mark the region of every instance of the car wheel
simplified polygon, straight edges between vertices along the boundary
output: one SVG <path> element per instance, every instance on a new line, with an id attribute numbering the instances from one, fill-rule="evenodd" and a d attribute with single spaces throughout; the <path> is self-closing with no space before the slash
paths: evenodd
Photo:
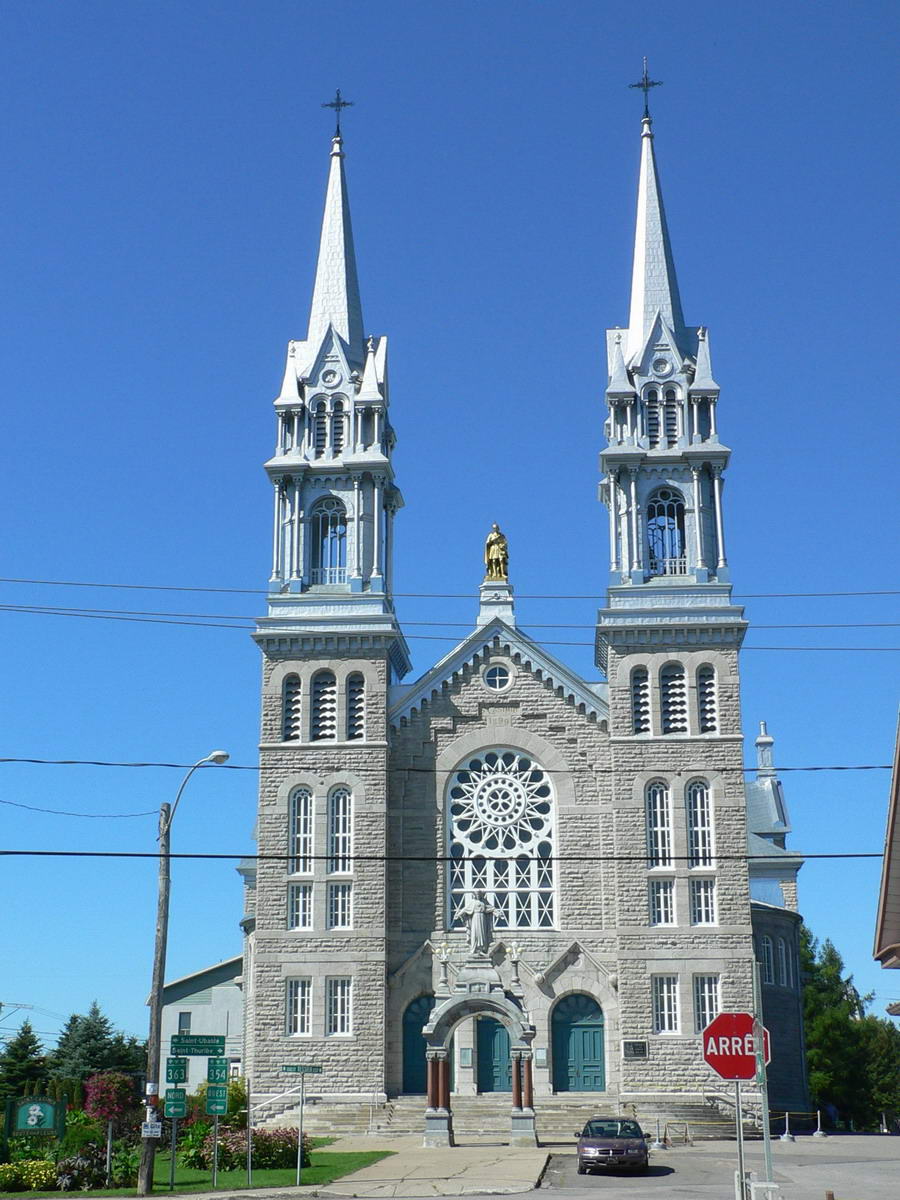
<path id="1" fill-rule="evenodd" d="M 583 1175 L 587 1173 L 587 1167 L 583 1164 L 579 1162 L 577 1168 L 577 1172 L 579 1175 Z"/>
<path id="2" fill-rule="evenodd" d="M 648 1159 L 636 1165 L 636 1170 L 641 1173 L 646 1173 L 649 1168 L 649 1163 Z"/>

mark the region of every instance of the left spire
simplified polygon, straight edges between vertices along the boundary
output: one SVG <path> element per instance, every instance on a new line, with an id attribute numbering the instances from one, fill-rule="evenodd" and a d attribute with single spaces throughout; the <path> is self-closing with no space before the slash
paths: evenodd
<path id="1" fill-rule="evenodd" d="M 363 323 L 348 194 L 343 162 L 344 156 L 340 122 L 341 109 L 353 103 L 342 100 L 338 90 L 335 101 L 322 106 L 335 108 L 337 118 L 336 131 L 332 139 L 329 174 L 307 339 L 312 351 L 318 350 L 331 325 L 345 343 L 351 360 L 364 362 Z"/>

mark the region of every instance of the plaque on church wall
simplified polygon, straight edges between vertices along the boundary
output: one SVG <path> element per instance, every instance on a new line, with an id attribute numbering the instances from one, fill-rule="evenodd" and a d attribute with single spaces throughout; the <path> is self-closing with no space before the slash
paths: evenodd
<path id="1" fill-rule="evenodd" d="M 623 1059 L 647 1059 L 650 1055 L 647 1041 L 625 1041 L 622 1043 L 623 1049 Z"/>

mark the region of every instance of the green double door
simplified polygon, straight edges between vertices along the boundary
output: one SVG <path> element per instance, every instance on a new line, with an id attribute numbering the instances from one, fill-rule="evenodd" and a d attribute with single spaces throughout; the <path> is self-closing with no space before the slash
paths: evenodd
<path id="1" fill-rule="evenodd" d="M 605 1091 L 605 1066 L 604 1021 L 602 1009 L 590 996 L 576 993 L 566 997 L 554 1008 L 552 1016 L 553 1084 L 555 1092 L 576 1091 Z"/>
<path id="2" fill-rule="evenodd" d="M 477 1085 L 478 1093 L 511 1091 L 511 1062 L 509 1033 L 504 1026 L 491 1017 L 478 1017 L 476 1023 Z"/>

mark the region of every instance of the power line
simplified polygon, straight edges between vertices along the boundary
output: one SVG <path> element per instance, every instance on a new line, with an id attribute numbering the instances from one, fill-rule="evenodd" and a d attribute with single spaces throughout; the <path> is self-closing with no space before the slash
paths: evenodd
<path id="1" fill-rule="evenodd" d="M 91 819 L 119 819 L 159 815 L 157 809 L 142 812 L 120 813 L 92 813 L 69 810 L 58 810 L 30 805 L 0 798 L 0 804 L 11 806 L 26 810 L 46 814 L 79 817 Z"/>
<path id="2" fill-rule="evenodd" d="M 301 857 L 294 853 L 217 853 L 171 852 L 164 856 L 152 851 L 115 851 L 0 849 L 0 857 L 111 858 L 140 859 L 165 857 L 170 860 L 214 860 L 290 861 Z M 582 862 L 586 863 L 609 862 L 648 862 L 648 854 L 644 853 L 634 855 L 570 855 L 532 856 L 521 854 L 502 856 L 476 854 L 456 856 L 416 855 L 342 855 L 344 859 L 355 862 L 383 863 L 388 862 L 446 863 L 451 864 L 488 858 L 492 861 L 521 862 Z M 795 856 L 808 860 L 857 859 L 882 859 L 884 852 L 857 852 L 807 853 L 793 852 Z M 770 862 L 781 857 L 767 854 L 714 854 L 714 861 Z M 317 861 L 331 861 L 335 855 L 302 855 L 306 859 Z M 693 861 L 692 855 L 668 855 L 670 862 Z"/>
<path id="3" fill-rule="evenodd" d="M 194 764 L 157 761 L 77 760 L 10 756 L 0 757 L 0 765 L 11 764 L 63 766 L 85 766 L 123 768 L 165 768 L 187 770 Z M 854 771 L 891 770 L 892 764 L 830 764 L 822 765 L 778 766 L 766 769 L 776 773 L 793 772 Z M 574 768 L 570 769 L 540 767 L 544 773 L 569 775 L 588 774 L 592 775 L 615 773 L 612 767 Z M 215 770 L 250 771 L 260 771 L 259 765 L 229 763 L 215 764 Z M 756 766 L 722 766 L 716 769 L 717 775 L 728 772 L 755 773 L 761 768 Z M 388 769 L 432 775 L 444 774 L 431 768 L 394 766 Z M 316 750 L 331 744 L 322 742 L 315 745 Z M 292 747 L 294 743 L 282 743 Z"/>
<path id="4" fill-rule="evenodd" d="M 81 587 L 85 588 L 253 595 L 270 595 L 267 589 L 210 587 L 204 586 L 138 584 L 0 577 L 0 583 L 47 586 Z M 900 589 L 876 590 L 757 593 L 736 593 L 734 599 L 811 598 L 881 596 L 900 595 Z M 425 599 L 463 599 L 478 601 L 478 593 L 451 593 L 393 592 L 394 597 Z M 531 594 L 521 593 L 518 599 L 551 599 L 601 602 L 604 598 L 600 593 L 580 594 Z"/>

